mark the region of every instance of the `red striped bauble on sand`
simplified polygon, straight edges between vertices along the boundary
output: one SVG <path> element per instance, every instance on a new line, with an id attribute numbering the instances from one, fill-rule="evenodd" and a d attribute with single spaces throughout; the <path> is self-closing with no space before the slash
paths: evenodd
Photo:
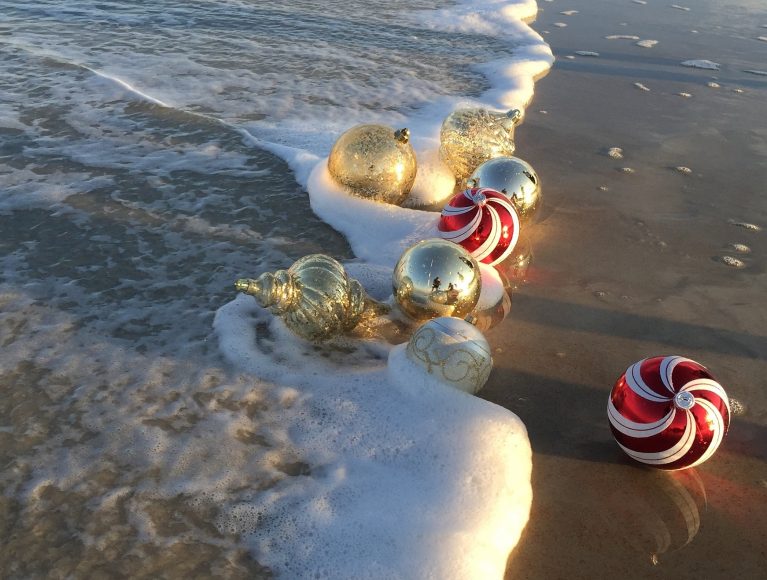
<path id="1" fill-rule="evenodd" d="M 479 262 L 495 265 L 504 260 L 512 252 L 519 236 L 519 218 L 512 204 L 506 196 L 490 188 L 474 188 L 455 195 L 443 209 L 438 227 L 442 238 L 460 244 Z"/>
<path id="2" fill-rule="evenodd" d="M 620 447 L 633 459 L 658 468 L 670 470 L 682 469 L 698 465 L 710 458 L 719 446 L 729 427 L 730 410 L 728 397 L 722 386 L 712 377 L 707 369 L 695 361 L 679 356 L 667 356 L 644 359 L 632 365 L 619 378 L 613 388 L 608 403 L 608 416 L 613 434 Z"/>

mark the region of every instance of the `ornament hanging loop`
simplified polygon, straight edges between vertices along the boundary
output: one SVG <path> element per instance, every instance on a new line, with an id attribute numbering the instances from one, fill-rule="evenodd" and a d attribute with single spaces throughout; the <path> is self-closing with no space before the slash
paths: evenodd
<path id="1" fill-rule="evenodd" d="M 410 139 L 410 130 L 407 128 L 403 128 L 395 131 L 394 136 L 396 140 L 403 144 L 407 144 Z"/>

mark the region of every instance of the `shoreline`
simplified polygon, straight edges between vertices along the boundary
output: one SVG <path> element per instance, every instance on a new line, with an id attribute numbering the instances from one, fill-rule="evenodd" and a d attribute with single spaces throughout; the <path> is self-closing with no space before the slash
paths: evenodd
<path id="1" fill-rule="evenodd" d="M 767 313 L 764 306 L 767 208 L 763 198 L 767 174 L 767 131 L 754 120 L 767 117 L 767 83 L 747 73 L 767 51 L 743 31 L 753 7 L 728 20 L 711 3 L 683 12 L 667 6 L 573 2 L 544 2 L 536 26 L 558 57 L 549 75 L 540 82 L 525 122 L 517 134 L 518 155 L 531 163 L 541 177 L 544 196 L 542 215 L 530 232 L 534 258 L 525 284 L 515 292 L 509 320 L 486 333 L 495 350 L 496 370 L 480 396 L 513 410 L 525 422 L 533 450 L 533 505 L 530 520 L 508 562 L 506 578 L 673 577 L 700 574 L 708 578 L 757 577 L 767 564 L 761 540 L 767 533 L 767 396 L 761 386 L 767 347 Z M 629 365 L 645 356 L 681 354 L 705 364 L 726 389 L 732 401 L 731 430 L 711 460 L 694 469 L 665 473 L 630 463 L 612 439 L 606 416 L 606 399 L 615 379 Z M 684 68 L 680 62 L 700 57 L 722 63 L 719 71 Z M 660 41 L 650 48 L 635 45 L 636 40 L 606 38 L 618 34 Z M 607 155 L 611 147 L 623 149 L 622 160 Z M 560 15 L 564 8 L 578 9 L 578 14 Z M 733 266 L 726 256 L 737 258 L 743 266 Z M 575 51 L 594 52 L 599 56 L 579 55 Z"/>

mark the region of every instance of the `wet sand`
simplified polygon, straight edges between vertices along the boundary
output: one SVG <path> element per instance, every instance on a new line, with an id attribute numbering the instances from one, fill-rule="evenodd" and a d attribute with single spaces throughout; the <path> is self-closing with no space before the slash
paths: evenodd
<path id="1" fill-rule="evenodd" d="M 536 85 L 536 96 L 517 135 L 518 154 L 533 164 L 542 179 L 546 204 L 529 236 L 534 256 L 525 284 L 515 292 L 510 319 L 487 334 L 495 350 L 495 370 L 481 396 L 515 411 L 527 425 L 533 450 L 533 504 L 530 522 L 509 561 L 506 578 L 759 578 L 767 565 L 767 398 L 764 386 L 767 352 L 767 201 L 767 78 L 743 71 L 765 69 L 767 44 L 759 40 L 767 13 L 748 0 L 728 9 L 711 2 L 689 3 L 690 11 L 655 2 L 559 1 L 538 3 L 542 10 L 534 27 L 543 32 L 558 59 L 550 74 Z M 646 356 L 680 354 L 706 365 L 735 401 L 729 434 L 714 457 L 694 470 L 670 473 L 651 470 L 629 463 L 612 439 L 606 416 L 607 396 L 616 378 L 628 365 Z M 681 61 L 705 58 L 721 64 L 719 71 L 682 67 Z M 607 39 L 615 34 L 659 41 L 651 49 L 636 45 L 637 39 Z M 622 160 L 607 155 L 612 146 L 623 149 Z M 575 51 L 594 52 L 600 56 L 580 56 Z"/>

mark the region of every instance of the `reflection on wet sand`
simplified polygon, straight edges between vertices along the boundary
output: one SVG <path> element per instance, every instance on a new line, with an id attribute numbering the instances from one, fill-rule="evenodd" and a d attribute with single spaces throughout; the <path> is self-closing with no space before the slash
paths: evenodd
<path id="1" fill-rule="evenodd" d="M 529 268 L 532 262 L 532 247 L 529 237 L 522 234 L 519 239 L 515 248 L 509 257 L 501 263 L 495 266 L 497 272 L 503 285 L 503 291 L 499 299 L 490 306 L 474 311 L 475 325 L 482 331 L 486 331 L 503 321 L 509 314 L 511 310 L 513 291 L 526 282 Z"/>
<path id="2" fill-rule="evenodd" d="M 638 553 L 645 554 L 653 565 L 660 565 L 665 557 L 683 548 L 692 542 L 700 530 L 701 518 L 707 507 L 706 491 L 702 480 L 694 469 L 673 472 L 645 471 L 638 472 L 635 477 L 625 480 L 623 485 L 611 488 L 597 498 L 600 515 L 611 533 L 621 538 Z"/>

